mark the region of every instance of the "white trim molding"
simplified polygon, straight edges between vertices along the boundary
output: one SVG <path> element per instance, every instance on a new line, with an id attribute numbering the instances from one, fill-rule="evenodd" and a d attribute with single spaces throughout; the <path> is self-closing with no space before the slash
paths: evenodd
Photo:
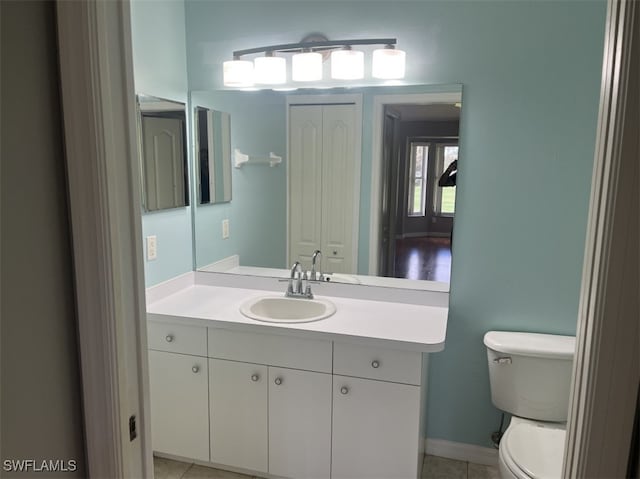
<path id="1" fill-rule="evenodd" d="M 639 157 L 638 130 L 640 126 L 640 99 L 638 89 L 640 62 L 640 4 L 633 0 L 610 0 L 608 6 L 598 127 L 579 312 L 574 373 L 562 478 L 626 477 L 640 376 L 639 273 Z"/>
<path id="2" fill-rule="evenodd" d="M 239 255 L 236 254 L 211 263 L 201 267 L 195 268 L 199 271 L 216 272 L 226 272 L 232 269 L 240 267 Z"/>
<path id="3" fill-rule="evenodd" d="M 497 449 L 439 439 L 434 439 L 426 438 L 425 443 L 425 454 L 430 455 L 437 456 L 460 461 L 465 461 L 477 464 L 493 466 L 498 466 L 498 451 Z"/>
<path id="4" fill-rule="evenodd" d="M 114 2 L 90 0 L 83 2 L 58 1 L 57 18 L 62 102 L 73 247 L 87 465 L 89 478 L 112 478 L 153 477 L 149 421 L 148 375 L 143 262 L 142 257 L 139 179 L 136 157 L 135 109 L 131 45 L 130 8 L 128 1 Z M 129 419 L 134 415 L 138 436 L 130 440 Z"/>
<path id="5" fill-rule="evenodd" d="M 382 185 L 382 149 L 384 118 L 384 107 L 388 105 L 401 104 L 415 104 L 458 103 L 462 101 L 462 85 L 452 85 L 452 91 L 455 87 L 455 91 L 414 94 L 403 94 L 381 95 L 374 96 L 373 103 L 372 156 L 370 208 L 369 237 L 369 251 L 368 274 L 377 276 L 381 241 L 380 235 L 381 213 L 378 207 L 381 203 Z"/>

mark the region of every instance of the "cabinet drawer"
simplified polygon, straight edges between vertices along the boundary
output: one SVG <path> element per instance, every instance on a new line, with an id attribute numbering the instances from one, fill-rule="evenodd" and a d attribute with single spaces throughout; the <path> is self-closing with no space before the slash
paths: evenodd
<path id="1" fill-rule="evenodd" d="M 383 348 L 364 346 L 348 343 L 334 342 L 334 357 L 333 368 L 334 374 L 402 383 L 407 384 L 420 385 L 422 368 L 422 352 L 396 350 Z"/>
<path id="2" fill-rule="evenodd" d="M 212 358 L 232 360 L 312 371 L 331 373 L 332 367 L 332 348 L 331 341 L 307 339 L 276 335 L 234 331 L 212 328 L 208 328 L 208 356 Z"/>
<path id="3" fill-rule="evenodd" d="M 207 356 L 207 341 L 206 328 L 202 327 L 150 321 L 148 323 L 148 349 L 202 356 Z"/>

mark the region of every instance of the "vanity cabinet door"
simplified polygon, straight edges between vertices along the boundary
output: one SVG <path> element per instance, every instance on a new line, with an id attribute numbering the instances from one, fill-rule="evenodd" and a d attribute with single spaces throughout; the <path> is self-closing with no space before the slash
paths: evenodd
<path id="1" fill-rule="evenodd" d="M 267 387 L 268 375 L 266 366 L 223 360 L 209 359 L 211 462 L 268 473 L 268 459 L 267 444 L 268 439 L 267 420 Z"/>
<path id="2" fill-rule="evenodd" d="M 310 478 L 330 478 L 331 460 L 331 399 L 332 383 L 330 374 L 269 367 L 269 473 L 273 475 L 299 479 Z"/>
<path id="3" fill-rule="evenodd" d="M 419 445 L 420 387 L 416 386 L 341 376 L 333 376 L 333 387 L 332 479 L 361 478 L 375 479 L 402 478 L 417 479 L 419 471 Z"/>
<path id="4" fill-rule="evenodd" d="M 209 431 L 207 419 L 208 413 L 208 379 L 206 358 L 160 351 L 149 350 L 149 361 L 152 449 L 158 452 L 205 461 L 209 461 Z"/>

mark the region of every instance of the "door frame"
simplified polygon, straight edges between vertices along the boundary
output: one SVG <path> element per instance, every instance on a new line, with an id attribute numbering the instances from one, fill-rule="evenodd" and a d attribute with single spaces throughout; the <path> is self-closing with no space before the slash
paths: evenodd
<path id="1" fill-rule="evenodd" d="M 90 477 L 153 477 L 149 421 L 149 399 L 139 180 L 136 158 L 135 114 L 129 1 L 107 2 L 92 0 L 85 2 L 58 1 L 57 6 L 61 82 L 77 302 L 87 465 Z M 616 420 L 629 416 L 629 392 L 620 388 L 638 377 L 633 368 L 615 367 L 624 358 L 637 354 L 637 303 L 629 302 L 624 310 L 612 310 L 622 293 L 637 298 L 637 269 L 627 261 L 618 262 L 615 240 L 625 237 L 610 219 L 637 213 L 638 175 L 626 175 L 628 183 L 621 182 L 629 167 L 637 164 L 638 97 L 626 96 L 631 68 L 637 72 L 640 55 L 629 55 L 632 43 L 638 49 L 638 31 L 632 38 L 634 15 L 637 28 L 639 7 L 631 0 L 608 0 L 601 107 L 587 238 L 576 354 L 563 477 L 602 477 L 603 460 L 611 456 L 610 451 L 628 451 L 629 441 L 625 431 L 606 429 L 609 411 L 617 411 Z M 374 143 L 372 201 L 379 190 L 380 142 Z M 139 439 L 129 442 L 128 417 L 132 412 L 139 415 Z M 605 287 L 608 281 L 626 274 L 631 276 L 621 291 Z M 379 97 L 374 105 L 376 124 L 385 103 L 397 99 Z M 631 340 L 614 343 L 613 349 L 602 341 L 612 336 Z M 606 397 L 606 407 L 592 407 L 595 397 Z M 626 243 L 626 250 L 637 254 L 637 244 Z M 632 203 L 615 200 L 630 192 Z M 616 375 L 618 390 L 611 389 L 611 375 Z M 608 446 L 598 452 L 596 438 Z M 380 125 L 373 130 L 380 140 Z M 614 312 L 618 322 L 606 314 Z"/>
<path id="2" fill-rule="evenodd" d="M 640 98 L 637 86 L 640 78 L 640 4 L 633 0 L 610 0 L 608 5 L 598 123 L 577 328 L 576 346 L 562 478 L 602 477 L 627 477 L 627 472 L 640 376 L 640 344 L 639 257 L 640 177 L 639 168 L 640 146 L 637 135 L 640 124 Z"/>
<path id="3" fill-rule="evenodd" d="M 137 154 L 136 109 L 131 40 L 130 3 L 126 0 L 116 2 L 96 0 L 77 2 L 59 0 L 56 5 L 61 93 L 74 267 L 86 458 L 88 476 L 98 478 L 153 477 L 153 469 L 150 424 L 149 381 L 141 217 L 141 176 Z M 131 417 L 137 436 L 130 433 Z"/>
<path id="4" fill-rule="evenodd" d="M 377 95 L 373 97 L 372 156 L 369 232 L 369 251 L 368 274 L 377 276 L 379 269 L 379 255 L 382 242 L 380 228 L 382 222 L 381 209 L 377 206 L 381 204 L 383 184 L 382 171 L 383 166 L 384 112 L 386 106 L 409 104 L 416 104 L 425 105 L 439 103 L 457 103 L 462 102 L 462 85 L 455 85 L 455 91 L 448 91 L 429 93 Z"/>
<path id="5" fill-rule="evenodd" d="M 287 165 L 290 160 L 290 106 L 295 105 L 321 105 L 344 104 L 355 104 L 354 155 L 355 169 L 353 189 L 353 217 L 359 219 L 353 223 L 352 244 L 353 257 L 351 266 L 357 274 L 358 264 L 359 226 L 360 218 L 360 196 L 362 152 L 362 116 L 363 94 L 332 94 L 328 93 L 313 95 L 286 95 L 286 132 L 287 138 L 286 151 Z M 286 257 L 288 261 L 290 257 L 290 170 L 288 165 L 286 171 Z"/>

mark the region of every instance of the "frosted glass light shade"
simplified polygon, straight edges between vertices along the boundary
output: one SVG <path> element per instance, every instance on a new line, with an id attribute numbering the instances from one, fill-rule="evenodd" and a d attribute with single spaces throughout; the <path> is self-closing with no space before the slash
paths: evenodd
<path id="1" fill-rule="evenodd" d="M 350 50 L 336 50 L 331 53 L 331 76 L 333 79 L 346 80 L 353 80 L 362 79 L 364 76 L 364 54 L 362 51 Z"/>
<path id="2" fill-rule="evenodd" d="M 390 48 L 374 49 L 372 61 L 372 75 L 374 78 L 385 79 L 402 79 L 405 75 L 405 71 L 406 55 L 404 51 Z"/>
<path id="3" fill-rule="evenodd" d="M 292 81 L 317 81 L 322 80 L 322 63 L 323 61 L 322 54 L 315 52 L 305 52 L 292 55 Z"/>
<path id="4" fill-rule="evenodd" d="M 254 82 L 261 84 L 282 84 L 286 83 L 286 62 L 285 58 L 270 56 L 263 57 L 254 58 Z"/>
<path id="5" fill-rule="evenodd" d="M 239 60 L 233 60 L 223 62 L 223 82 L 225 86 L 238 87 L 245 87 L 253 85 L 253 64 L 251 61 Z"/>

